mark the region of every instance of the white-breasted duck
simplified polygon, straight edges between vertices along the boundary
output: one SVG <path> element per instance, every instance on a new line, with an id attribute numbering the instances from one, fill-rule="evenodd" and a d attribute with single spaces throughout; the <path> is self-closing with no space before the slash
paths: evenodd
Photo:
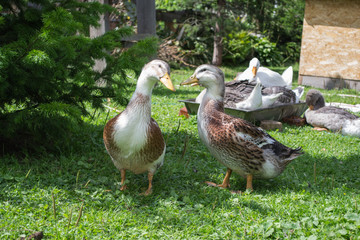
<path id="1" fill-rule="evenodd" d="M 309 108 L 305 113 L 305 117 L 307 122 L 314 127 L 319 130 L 329 130 L 334 132 L 338 132 L 344 135 L 348 135 L 353 136 L 360 137 L 360 117 L 353 114 L 342 108 L 337 107 L 333 106 L 325 106 L 325 100 L 320 91 L 312 89 L 307 92 L 306 97 L 306 102 Z"/>
<path id="2" fill-rule="evenodd" d="M 162 166 L 166 149 L 165 142 L 160 129 L 157 123 L 151 116 L 151 96 L 154 85 L 159 81 L 163 83 L 169 90 L 176 91 L 170 79 L 170 68 L 168 64 L 161 60 L 153 60 L 144 66 L 138 79 L 136 89 L 125 110 L 110 120 L 109 120 L 104 129 L 103 136 L 105 146 L 114 164 L 121 173 L 121 191 L 126 188 L 125 182 L 126 170 L 129 170 L 137 174 L 148 172 L 148 176 L 149 184 L 147 190 L 142 194 L 149 195 L 152 191 L 152 182 L 153 176 L 157 169 Z"/>
<path id="3" fill-rule="evenodd" d="M 218 68 L 212 65 L 201 65 L 196 69 L 194 74 L 187 80 L 180 84 L 183 85 L 197 83 L 206 88 L 206 92 L 198 109 L 197 118 L 198 131 L 200 138 L 214 157 L 221 163 L 227 167 L 227 172 L 222 184 L 218 185 L 209 182 L 210 185 L 214 185 L 225 188 L 229 187 L 229 181 L 232 170 L 247 179 L 247 189 L 252 189 L 252 178 L 273 178 L 282 173 L 288 163 L 302 154 L 301 148 L 292 149 L 280 143 L 263 130 L 242 119 L 231 116 L 224 113 L 224 103 L 223 103 L 225 87 L 224 82 L 224 73 Z"/>
<path id="4" fill-rule="evenodd" d="M 237 76 L 236 76 L 235 80 L 249 80 L 251 81 L 256 80 L 256 81 L 261 83 L 264 87 L 279 86 L 287 87 L 287 88 L 291 89 L 292 86 L 293 70 L 291 66 L 286 69 L 283 73 L 282 75 L 265 67 L 260 67 L 260 62 L 257 58 L 253 58 L 249 63 L 249 67 L 242 73 Z"/>

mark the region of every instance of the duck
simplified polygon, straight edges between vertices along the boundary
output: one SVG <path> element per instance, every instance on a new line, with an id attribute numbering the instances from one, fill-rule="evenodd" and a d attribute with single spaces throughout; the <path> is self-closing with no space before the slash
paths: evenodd
<path id="1" fill-rule="evenodd" d="M 325 106 L 325 100 L 323 96 L 320 91 L 314 89 L 310 89 L 306 95 L 306 103 L 309 107 L 305 113 L 305 118 L 307 122 L 311 125 L 317 130 L 328 130 L 333 132 L 337 132 L 342 134 L 351 136 L 360 137 L 360 117 L 349 112 L 345 109 L 333 106 Z"/>
<path id="2" fill-rule="evenodd" d="M 282 92 L 274 94 L 263 96 L 261 90 L 262 92 L 262 85 L 258 82 L 253 89 L 251 93 L 246 99 L 236 103 L 235 104 L 236 109 L 255 110 L 261 108 L 267 108 L 273 105 L 278 98 L 283 94 Z"/>
<path id="3" fill-rule="evenodd" d="M 256 90 L 255 87 L 258 83 L 253 81 L 245 80 L 234 80 L 229 82 L 225 82 L 225 89 L 224 106 L 228 108 L 242 109 L 253 110 L 260 108 L 266 108 L 274 106 L 286 104 L 299 103 L 301 97 L 303 93 L 304 88 L 300 86 L 293 90 L 283 87 L 276 86 L 270 87 L 258 86 Z M 206 91 L 205 89 L 196 97 L 195 102 L 200 104 Z M 245 103 L 250 105 L 249 109 L 243 106 Z M 248 99 L 252 93 L 254 94 L 253 98 Z M 251 102 L 258 99 L 257 105 L 256 102 Z M 260 88 L 261 92 L 258 92 Z M 261 95 L 261 100 L 259 99 Z"/>
<path id="4" fill-rule="evenodd" d="M 282 75 L 265 67 L 260 67 L 260 62 L 257 58 L 253 58 L 249 63 L 249 67 L 242 73 L 237 76 L 236 76 L 235 80 L 247 80 L 260 82 L 264 87 L 281 86 L 286 87 L 291 89 L 292 86 L 293 70 L 291 66 L 286 69 L 283 73 Z"/>
<path id="5" fill-rule="evenodd" d="M 303 154 L 301 147 L 294 149 L 287 147 L 279 142 L 262 129 L 245 120 L 229 115 L 224 112 L 224 97 L 225 93 L 224 74 L 218 67 L 209 64 L 199 65 L 191 76 L 180 84 L 181 86 L 195 83 L 205 88 L 206 91 L 198 109 L 197 116 L 197 124 L 199 137 L 212 155 L 222 164 L 227 168 L 226 174 L 222 183 L 220 185 L 210 182 L 205 182 L 212 186 L 224 188 L 229 188 L 230 177 L 233 171 L 246 179 L 246 189 L 253 190 L 252 182 L 254 178 L 262 178 L 266 179 L 273 178 L 281 174 L 287 165 L 293 160 Z"/>
<path id="6" fill-rule="evenodd" d="M 274 94 L 282 93 L 279 98 L 278 98 L 274 104 L 275 105 L 288 104 L 299 103 L 302 96 L 304 92 L 304 87 L 300 86 L 299 86 L 292 90 L 285 87 L 278 86 L 275 86 L 271 87 L 266 87 L 262 90 L 262 94 L 266 96 L 276 95 Z"/>
<path id="7" fill-rule="evenodd" d="M 144 66 L 138 79 L 136 88 L 125 110 L 120 113 L 106 123 L 103 133 L 103 138 L 106 149 L 112 161 L 121 174 L 121 192 L 127 188 L 125 182 L 127 169 L 137 175 L 148 171 L 148 180 L 149 184 L 147 190 L 142 195 L 150 195 L 152 192 L 152 180 L 155 173 L 163 164 L 166 148 L 165 142 L 158 124 L 151 116 L 151 97 L 154 86 L 159 81 L 165 85 L 169 90 L 176 91 L 170 79 L 170 66 L 164 61 L 155 59 L 151 61 Z"/>

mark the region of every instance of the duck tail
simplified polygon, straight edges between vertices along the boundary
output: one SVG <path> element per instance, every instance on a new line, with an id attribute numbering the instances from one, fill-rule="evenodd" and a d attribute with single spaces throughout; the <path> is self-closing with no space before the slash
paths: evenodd
<path id="1" fill-rule="evenodd" d="M 296 87 L 293 91 L 296 95 L 296 97 L 300 99 L 304 93 L 304 87 L 300 86 Z"/>
<path id="2" fill-rule="evenodd" d="M 291 149 L 289 153 L 290 153 L 288 157 L 286 158 L 287 162 L 288 160 L 289 162 L 303 154 L 305 153 L 303 152 L 301 147 L 299 147 L 295 149 Z"/>
<path id="3" fill-rule="evenodd" d="M 342 134 L 351 136 L 360 137 L 360 118 L 352 120 L 347 120 L 344 124 L 342 130 Z"/>
<path id="4" fill-rule="evenodd" d="M 283 155 L 283 157 L 284 157 L 281 163 L 283 164 L 281 164 L 283 168 L 287 166 L 291 161 L 303 154 L 305 153 L 303 152 L 301 147 L 297 147 L 299 148 L 293 149 L 289 148 L 289 150 L 286 155 L 287 156 Z"/>
<path id="5" fill-rule="evenodd" d="M 292 87 L 293 73 L 293 69 L 291 65 L 290 67 L 289 67 L 283 72 L 282 77 L 285 80 L 287 87 L 291 88 Z"/>

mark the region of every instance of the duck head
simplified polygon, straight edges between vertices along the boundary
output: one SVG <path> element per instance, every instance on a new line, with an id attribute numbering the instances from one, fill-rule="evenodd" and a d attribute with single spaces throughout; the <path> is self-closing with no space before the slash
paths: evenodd
<path id="1" fill-rule="evenodd" d="M 206 64 L 202 65 L 200 65 L 195 71 L 193 75 L 188 79 L 180 84 L 181 85 L 197 84 L 206 88 L 207 89 L 207 93 L 211 94 L 214 98 L 221 98 L 221 100 L 224 96 L 225 89 L 224 78 L 224 73 L 217 67 L 212 65 Z"/>
<path id="2" fill-rule="evenodd" d="M 309 107 L 310 110 L 316 110 L 325 106 L 325 100 L 320 91 L 314 89 L 310 89 L 312 90 L 309 90 L 306 96 L 306 103 Z"/>
<path id="3" fill-rule="evenodd" d="M 253 58 L 249 63 L 249 67 L 252 71 L 253 75 L 253 78 L 255 78 L 258 70 L 260 67 L 260 62 L 257 58 Z"/>
<path id="4" fill-rule="evenodd" d="M 156 82 L 160 81 L 162 83 L 169 89 L 173 91 L 175 91 L 175 89 L 171 81 L 170 76 L 170 68 L 168 64 L 164 61 L 160 60 L 152 60 L 152 61 L 146 64 L 143 68 L 139 78 L 138 85 L 139 87 L 139 85 L 144 88 L 148 88 L 152 89 Z"/>

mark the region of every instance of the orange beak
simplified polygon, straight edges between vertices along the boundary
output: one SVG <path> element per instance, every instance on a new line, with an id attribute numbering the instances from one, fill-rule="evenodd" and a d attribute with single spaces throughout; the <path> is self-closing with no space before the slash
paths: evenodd
<path id="1" fill-rule="evenodd" d="M 168 73 L 167 73 L 162 77 L 161 76 L 160 80 L 166 87 L 172 91 L 176 91 L 174 87 L 172 82 Z"/>
<path id="2" fill-rule="evenodd" d="M 255 67 L 252 68 L 253 77 L 255 78 L 257 72 L 257 68 Z"/>

